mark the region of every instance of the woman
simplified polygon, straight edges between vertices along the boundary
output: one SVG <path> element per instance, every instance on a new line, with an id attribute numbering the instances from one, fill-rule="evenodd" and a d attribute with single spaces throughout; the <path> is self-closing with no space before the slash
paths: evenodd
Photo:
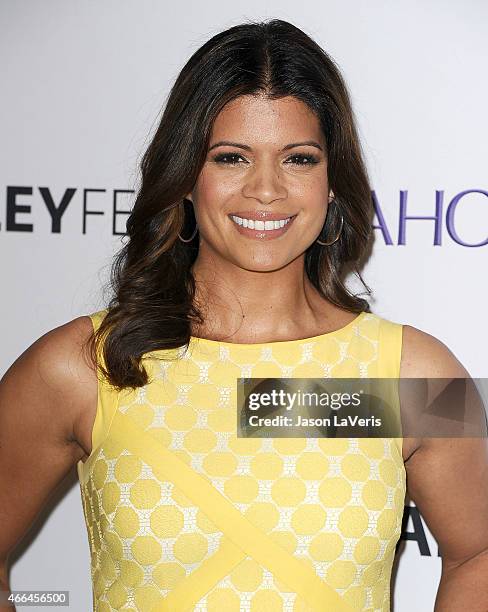
<path id="1" fill-rule="evenodd" d="M 107 309 L 75 319 L 39 338 L 11 367 L 1 383 L 0 456 L 2 485 L 0 505 L 2 580 L 6 589 L 8 557 L 51 491 L 76 462 L 92 557 L 93 597 L 95 610 L 390 610 L 390 571 L 400 531 L 406 485 L 442 548 L 443 566 L 436 611 L 488 610 L 488 595 L 473 588 L 487 583 L 488 554 L 486 447 L 481 438 L 467 447 L 464 440 L 400 438 L 237 438 L 235 378 L 394 377 L 465 377 L 466 370 L 442 342 L 413 327 L 392 322 L 371 313 L 367 301 L 349 292 L 343 281 L 348 263 L 357 268 L 371 243 L 373 213 L 370 190 L 345 85 L 333 61 L 306 34 L 287 22 L 276 20 L 233 27 L 213 37 L 190 58 L 172 88 L 160 125 L 142 161 L 142 184 L 127 225 L 128 241 L 113 264 L 114 295 Z"/>

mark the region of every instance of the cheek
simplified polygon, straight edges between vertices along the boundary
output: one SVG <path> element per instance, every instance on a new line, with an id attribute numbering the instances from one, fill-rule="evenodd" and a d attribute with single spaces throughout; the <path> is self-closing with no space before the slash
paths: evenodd
<path id="1" fill-rule="evenodd" d="M 323 226 L 325 221 L 328 207 L 328 184 L 327 177 L 319 174 L 314 176 L 310 175 L 295 183 L 295 194 L 294 199 L 298 203 L 298 207 L 302 213 L 296 221 L 299 221 L 297 228 L 301 234 L 304 242 L 311 241 L 314 235 L 318 234 Z"/>
<path id="2" fill-rule="evenodd" d="M 224 176 L 222 172 L 218 172 L 218 170 L 211 167 L 205 167 L 201 172 L 198 180 L 193 191 L 199 205 L 205 208 L 211 207 L 216 208 L 230 196 L 234 194 L 240 187 L 240 182 L 236 177 Z"/>
<path id="3" fill-rule="evenodd" d="M 327 179 L 321 176 L 310 176 L 305 179 L 295 182 L 293 186 L 293 191 L 289 189 L 289 196 L 293 198 L 301 204 L 302 208 L 311 214 L 316 215 L 325 215 L 325 211 L 328 203 L 328 183 Z"/>
<path id="4" fill-rule="evenodd" d="M 327 197 L 328 187 L 328 179 L 326 166 L 321 164 L 315 168 L 290 171 L 283 175 L 283 180 L 288 189 L 289 195 L 293 195 L 296 197 L 301 197 L 308 198 L 312 197 L 319 198 L 324 196 Z"/>

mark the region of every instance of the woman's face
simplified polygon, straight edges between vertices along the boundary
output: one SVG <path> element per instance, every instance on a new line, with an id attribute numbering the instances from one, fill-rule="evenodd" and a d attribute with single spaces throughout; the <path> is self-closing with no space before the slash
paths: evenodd
<path id="1" fill-rule="evenodd" d="M 302 255 L 318 236 L 324 223 L 330 198 L 327 174 L 326 144 L 318 119 L 306 104 L 293 97 L 271 100 L 261 96 L 246 95 L 233 100 L 224 107 L 214 122 L 205 163 L 193 190 L 187 197 L 193 201 L 200 236 L 199 259 L 209 255 L 248 270 L 259 271 L 271 271 L 281 268 Z"/>

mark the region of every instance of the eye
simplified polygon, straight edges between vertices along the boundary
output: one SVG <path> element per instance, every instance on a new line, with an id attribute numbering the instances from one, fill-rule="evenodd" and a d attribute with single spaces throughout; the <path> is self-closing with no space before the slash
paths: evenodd
<path id="1" fill-rule="evenodd" d="M 216 163 L 220 163 L 228 165 L 236 165 L 239 163 L 238 160 L 239 158 L 245 161 L 243 157 L 239 154 L 235 153 L 222 153 L 216 155 L 213 159 Z"/>
<path id="2" fill-rule="evenodd" d="M 246 163 L 248 162 L 240 154 L 233 152 L 235 153 L 221 153 L 214 156 L 213 161 L 217 163 L 234 166 L 239 164 L 241 160 Z M 317 157 L 311 154 L 295 154 L 290 156 L 285 163 L 291 163 L 298 166 L 315 165 L 320 161 Z"/>
<path id="3" fill-rule="evenodd" d="M 311 154 L 294 154 L 288 158 L 287 163 L 291 162 L 297 165 L 313 165 L 319 163 L 319 159 L 315 156 Z"/>

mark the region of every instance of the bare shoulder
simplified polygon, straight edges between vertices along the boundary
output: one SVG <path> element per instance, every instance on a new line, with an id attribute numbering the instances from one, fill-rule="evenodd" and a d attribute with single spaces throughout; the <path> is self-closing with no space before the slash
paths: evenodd
<path id="1" fill-rule="evenodd" d="M 67 441 L 76 441 L 76 426 L 86 409 L 96 406 L 97 388 L 96 371 L 87 347 L 87 342 L 93 333 L 93 327 L 89 316 L 80 316 L 45 333 L 32 343 L 12 364 L 2 378 L 0 393 L 0 409 L 4 419 L 17 419 L 22 425 L 42 420 L 51 424 L 51 432 L 56 423 L 56 436 Z"/>
<path id="2" fill-rule="evenodd" d="M 429 387 L 429 392 L 432 398 L 438 396 L 451 378 L 469 378 L 469 373 L 450 348 L 438 338 L 424 331 L 409 325 L 403 325 L 403 334 L 400 373 L 400 378 L 426 378 L 430 380 Z M 405 437 L 403 445 L 403 460 L 410 463 L 412 458 L 425 442 L 421 438 Z M 404 418 L 408 421 L 409 415 L 404 413 Z M 434 383 L 434 379 L 440 379 Z"/>
<path id="3" fill-rule="evenodd" d="M 424 331 L 409 325 L 403 325 L 403 335 L 400 378 L 419 378 L 423 377 L 436 378 L 453 378 L 469 376 L 468 372 L 450 348 L 438 338 Z"/>
<path id="4" fill-rule="evenodd" d="M 45 333 L 36 340 L 13 362 L 0 381 L 0 501 L 0 565 L 7 559 L 51 494 L 76 463 L 87 454 L 79 441 L 76 430 L 82 414 L 93 414 L 96 410 L 97 386 L 96 370 L 90 363 L 89 351 L 85 351 L 85 343 L 93 333 L 90 317 L 79 317 Z"/>
<path id="5" fill-rule="evenodd" d="M 13 375 L 18 377 L 20 373 L 28 374 L 25 381 L 28 385 L 32 379 L 53 393 L 69 393 L 79 380 L 84 380 L 89 371 L 95 373 L 86 344 L 93 332 L 93 327 L 89 316 L 80 316 L 45 333 L 36 340 L 21 354 L 7 371 L 5 377 Z"/>
<path id="6" fill-rule="evenodd" d="M 488 514 L 488 449 L 485 436 L 470 437 L 436 435 L 440 432 L 436 429 L 433 437 L 425 436 L 420 439 L 404 438 L 404 457 L 407 476 L 407 488 L 409 496 L 421 513 L 442 551 L 443 573 L 481 555 L 486 555 L 488 543 L 488 524 L 486 518 Z M 436 404 L 436 415 L 448 402 L 441 392 L 454 378 L 471 378 L 467 370 L 450 348 L 439 339 L 414 327 L 405 325 L 402 351 L 401 378 L 429 378 L 429 404 L 432 397 L 441 399 Z M 410 415 L 404 413 L 403 417 L 408 419 Z"/>

